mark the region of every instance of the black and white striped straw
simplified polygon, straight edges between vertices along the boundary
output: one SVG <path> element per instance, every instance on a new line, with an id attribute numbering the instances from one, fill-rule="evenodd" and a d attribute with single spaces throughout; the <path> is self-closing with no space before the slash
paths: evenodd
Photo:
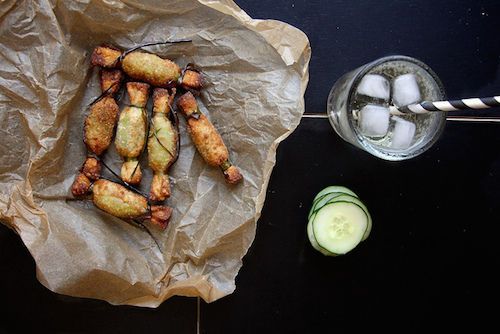
<path id="1" fill-rule="evenodd" d="M 402 107 L 391 106 L 390 108 L 391 114 L 399 115 L 411 113 L 422 114 L 430 112 L 468 110 L 472 109 L 474 110 L 485 109 L 495 107 L 500 107 L 500 96 L 493 96 L 495 97 L 476 98 L 472 98 L 456 100 L 442 101 L 437 101 L 433 102 L 425 101 L 418 104 L 413 104 Z"/>

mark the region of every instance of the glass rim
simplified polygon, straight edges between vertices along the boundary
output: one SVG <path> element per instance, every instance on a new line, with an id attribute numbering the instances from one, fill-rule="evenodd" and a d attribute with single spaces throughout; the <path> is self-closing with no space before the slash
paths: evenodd
<path id="1" fill-rule="evenodd" d="M 390 61 L 407 61 L 413 63 L 417 65 L 429 73 L 436 82 L 444 98 L 446 98 L 446 94 L 443 83 L 434 71 L 425 63 L 415 58 L 407 56 L 401 55 L 391 55 L 380 58 L 368 63 L 361 65 L 361 69 L 353 78 L 350 91 L 348 95 L 348 101 L 350 102 L 354 91 L 352 87 L 357 87 L 361 79 L 372 69 L 377 66 Z"/>

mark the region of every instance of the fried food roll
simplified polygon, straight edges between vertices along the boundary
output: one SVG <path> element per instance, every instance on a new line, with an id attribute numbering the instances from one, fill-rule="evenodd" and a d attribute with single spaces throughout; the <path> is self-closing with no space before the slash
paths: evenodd
<path id="1" fill-rule="evenodd" d="M 178 64 L 168 59 L 162 58 L 154 54 L 142 51 L 135 51 L 122 53 L 120 50 L 110 46 L 99 46 L 94 49 L 91 58 L 92 65 L 107 68 L 116 68 L 121 66 L 122 70 L 130 77 L 137 80 L 146 82 L 154 86 L 161 87 L 165 87 L 180 84 L 184 89 L 199 90 L 202 86 L 202 76 L 200 72 L 192 68 L 187 67 L 183 74 Z"/>
<path id="2" fill-rule="evenodd" d="M 76 177 L 71 187 L 71 191 L 74 196 L 82 196 L 88 193 L 90 189 L 92 182 L 100 178 L 101 171 L 101 164 L 97 159 L 92 157 L 88 157 L 85 161 L 79 173 Z"/>
<path id="3" fill-rule="evenodd" d="M 84 131 L 84 142 L 89 150 L 97 155 L 101 155 L 109 146 L 113 137 L 113 133 L 119 113 L 119 108 L 115 100 L 112 96 L 105 96 L 91 106 L 89 114 L 85 120 Z"/>
<path id="4" fill-rule="evenodd" d="M 121 177 L 123 181 L 132 184 L 136 184 L 140 183 L 142 176 L 141 167 L 140 169 L 138 158 L 145 146 L 146 126 L 147 119 L 145 109 L 148 98 L 149 88 L 148 84 L 136 82 L 129 82 L 126 86 L 130 101 L 130 105 L 125 107 L 120 114 L 116 133 L 115 144 L 117 151 L 124 160 L 121 170 Z"/>
<path id="5" fill-rule="evenodd" d="M 105 152 L 111 143 L 119 112 L 119 108 L 113 95 L 118 92 L 124 76 L 122 71 L 116 69 L 112 70 L 102 69 L 100 75 L 101 89 L 104 95 L 96 102 L 90 106 L 89 114 L 86 117 L 84 125 L 84 141 L 88 150 L 98 156 Z M 76 177 L 71 189 L 73 196 L 82 196 L 88 193 L 92 182 L 99 178 L 101 168 L 99 162 L 94 158 L 87 158 L 80 172 Z"/>
<path id="6" fill-rule="evenodd" d="M 242 175 L 236 166 L 233 166 L 229 160 L 229 152 L 220 135 L 213 125 L 199 109 L 195 98 L 191 92 L 187 92 L 180 97 L 177 102 L 178 107 L 187 119 L 188 131 L 198 151 L 208 165 L 220 167 L 224 174 L 226 181 L 231 184 L 235 184 L 242 180 Z"/>
<path id="7" fill-rule="evenodd" d="M 147 82 L 154 86 L 164 87 L 177 82 L 181 74 L 181 70 L 177 64 L 170 60 L 162 58 L 154 54 L 138 51 L 134 51 L 124 55 L 122 62 L 122 68 L 126 74 L 135 79 Z"/>
<path id="8" fill-rule="evenodd" d="M 175 94 L 175 88 L 171 93 L 166 89 L 158 88 L 153 91 L 153 116 L 149 131 L 148 142 L 148 153 L 149 165 L 154 173 L 150 191 L 150 199 L 153 201 L 162 201 L 169 197 L 171 193 L 168 173 L 168 169 L 177 158 L 178 132 L 172 124 L 168 117 L 173 101 Z"/>
<path id="9" fill-rule="evenodd" d="M 121 82 L 123 79 L 123 73 L 119 70 L 101 70 L 101 90 L 107 94 L 101 98 L 90 107 L 89 113 L 85 120 L 84 131 L 84 141 L 88 149 L 95 154 L 99 156 L 108 148 L 111 142 L 118 117 L 119 112 L 119 108 L 113 96 L 119 90 Z"/>
<path id="10" fill-rule="evenodd" d="M 95 205 L 102 210 L 116 217 L 124 219 L 146 219 L 163 229 L 167 226 L 172 212 L 171 208 L 164 206 L 149 206 L 146 198 L 129 190 L 118 184 L 104 179 L 100 179 L 93 184 L 92 191 L 93 194 L 92 199 Z"/>

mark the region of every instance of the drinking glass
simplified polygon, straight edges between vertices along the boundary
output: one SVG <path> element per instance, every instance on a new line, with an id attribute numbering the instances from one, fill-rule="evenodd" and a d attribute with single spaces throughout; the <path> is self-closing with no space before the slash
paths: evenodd
<path id="1" fill-rule="evenodd" d="M 432 112 L 424 114 L 406 114 L 402 116 L 390 116 L 388 130 L 385 135 L 378 137 L 372 137 L 363 133 L 360 127 L 360 112 L 367 104 L 374 104 L 388 109 L 390 105 L 394 103 L 393 88 L 396 78 L 410 73 L 418 85 L 422 101 L 438 101 L 446 99 L 445 90 L 439 78 L 431 68 L 417 59 L 405 56 L 396 55 L 382 58 L 361 66 L 347 73 L 337 80 L 330 92 L 327 102 L 327 113 L 331 124 L 339 136 L 351 144 L 375 156 L 386 160 L 395 161 L 409 159 L 420 155 L 432 146 L 442 133 L 446 122 L 446 112 Z M 363 78 L 368 74 L 372 74 L 384 77 L 389 88 L 389 98 L 383 100 L 358 93 L 358 87 Z M 415 124 L 414 134 L 408 147 L 395 146 L 396 140 L 396 126 L 401 119 Z"/>

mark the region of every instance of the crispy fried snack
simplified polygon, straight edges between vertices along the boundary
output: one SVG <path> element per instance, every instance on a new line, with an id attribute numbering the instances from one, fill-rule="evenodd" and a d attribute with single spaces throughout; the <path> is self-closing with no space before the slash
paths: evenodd
<path id="1" fill-rule="evenodd" d="M 203 84 L 203 78 L 201 73 L 195 70 L 191 69 L 186 69 L 183 74 L 181 80 L 180 78 L 181 85 L 184 89 L 189 90 L 199 90 L 202 88 Z"/>
<path id="2" fill-rule="evenodd" d="M 80 196 L 86 195 L 89 191 L 91 187 L 92 184 L 90 180 L 82 173 L 78 173 L 72 185 L 71 190 L 72 194 L 77 197 Z"/>
<path id="3" fill-rule="evenodd" d="M 97 46 L 92 53 L 91 61 L 92 65 L 107 68 L 117 68 L 121 66 L 122 70 L 130 77 L 137 80 L 146 82 L 154 86 L 161 87 L 169 87 L 179 85 L 186 90 L 197 91 L 201 89 L 203 85 L 203 77 L 201 73 L 188 64 L 183 73 L 176 63 L 168 59 L 162 58 L 154 54 L 142 51 L 134 51 L 122 53 L 120 50 L 110 46 Z"/>
<path id="4" fill-rule="evenodd" d="M 122 82 L 124 78 L 124 75 L 122 71 L 118 69 L 101 69 L 100 73 L 101 79 L 101 88 L 102 92 L 107 92 L 108 95 L 114 96 L 119 90 Z"/>
<path id="5" fill-rule="evenodd" d="M 82 196 L 88 193 L 91 187 L 92 181 L 99 179 L 101 171 L 101 165 L 99 161 L 95 158 L 89 157 L 85 161 L 80 171 L 77 175 L 73 184 L 72 183 L 71 191 L 74 196 Z"/>
<path id="6" fill-rule="evenodd" d="M 158 88 L 153 91 L 153 116 L 148 138 L 148 151 L 149 165 L 154 173 L 150 191 L 150 199 L 153 201 L 162 201 L 171 196 L 168 173 L 168 169 L 177 157 L 178 133 L 168 118 L 175 94 L 175 88 L 171 93 L 166 89 Z"/>
<path id="7" fill-rule="evenodd" d="M 104 46 L 99 46 L 95 48 L 91 56 L 91 64 L 94 66 L 99 66 L 105 68 L 115 68 L 119 61 L 119 59 L 122 54 L 123 53 L 119 50 L 110 46 L 106 46 L 102 45 Z"/>
<path id="8" fill-rule="evenodd" d="M 102 170 L 101 164 L 97 159 L 92 157 L 88 157 L 85 161 L 81 171 L 89 180 L 95 181 L 100 178 L 101 172 L 101 168 Z"/>
<path id="9" fill-rule="evenodd" d="M 115 127 L 117 118 L 118 118 L 119 108 L 114 98 L 110 96 L 105 96 L 91 106 L 90 111 L 85 121 L 84 130 L 84 142 L 89 150 L 97 155 L 101 155 L 110 145 L 113 135 L 113 131 Z"/>
<path id="10" fill-rule="evenodd" d="M 120 114 L 116 133 L 115 144 L 117 151 L 124 160 L 121 170 L 121 177 L 123 181 L 132 184 L 136 184 L 140 183 L 142 176 L 141 169 L 139 163 L 138 158 L 145 146 L 146 126 L 146 116 L 145 107 L 148 99 L 149 85 L 144 83 L 136 82 L 128 82 L 126 86 L 130 101 L 130 105 L 125 107 Z"/>
<path id="11" fill-rule="evenodd" d="M 120 70 L 101 70 L 101 85 L 102 91 L 108 93 L 92 105 L 91 105 L 89 113 L 85 121 L 84 130 L 84 141 L 90 151 L 99 156 L 108 148 L 111 142 L 119 111 L 119 108 L 113 96 L 119 90 L 123 75 Z"/>
<path id="12" fill-rule="evenodd" d="M 237 167 L 232 165 L 229 159 L 229 153 L 220 135 L 210 121 L 203 115 L 199 109 L 195 98 L 191 92 L 187 92 L 180 97 L 177 102 L 178 107 L 187 119 L 188 131 L 198 151 L 208 165 L 215 166 L 219 166 L 223 171 L 226 181 L 231 184 L 236 184 L 243 178 Z"/>
<path id="13" fill-rule="evenodd" d="M 126 74 L 135 79 L 147 82 L 155 86 L 164 87 L 177 82 L 181 74 L 181 70 L 177 64 L 170 60 L 162 58 L 154 54 L 138 51 L 134 51 L 124 55 L 122 62 L 122 68 Z"/>
<path id="14" fill-rule="evenodd" d="M 102 154 L 109 146 L 111 142 L 118 117 L 119 108 L 113 96 L 120 88 L 121 83 L 123 79 L 123 73 L 119 70 L 112 70 L 102 69 L 100 73 L 101 87 L 104 95 L 91 105 L 89 112 L 85 120 L 84 127 L 84 141 L 88 150 L 98 156 Z M 89 191 L 92 181 L 97 180 L 99 177 L 101 168 L 99 162 L 93 158 L 87 158 L 80 172 L 76 177 L 71 189 L 73 196 L 83 196 Z"/>
<path id="15" fill-rule="evenodd" d="M 149 206 L 146 198 L 129 190 L 118 184 L 104 179 L 100 179 L 95 182 L 92 189 L 93 195 L 93 203 L 102 210 L 116 217 L 124 219 L 146 219 L 163 229 L 167 226 L 172 212 L 171 208 L 164 206 Z"/>

